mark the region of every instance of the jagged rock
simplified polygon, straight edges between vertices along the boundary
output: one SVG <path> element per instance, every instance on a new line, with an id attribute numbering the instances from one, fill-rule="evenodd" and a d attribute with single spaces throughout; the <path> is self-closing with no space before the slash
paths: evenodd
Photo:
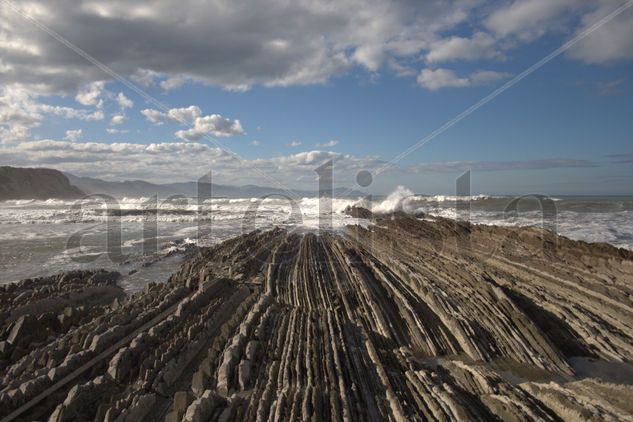
<path id="1" fill-rule="evenodd" d="M 344 213 L 352 217 L 357 218 L 368 219 L 372 219 L 373 217 L 373 213 L 369 210 L 365 208 L 356 206 L 348 206 L 344 211 Z"/>
<path id="2" fill-rule="evenodd" d="M 197 399 L 188 407 L 182 422 L 203 422 L 208 420 L 212 413 L 215 407 L 219 404 L 220 401 L 211 390 L 206 390 L 200 398 Z"/>
<path id="3" fill-rule="evenodd" d="M 89 350 L 94 352 L 102 349 L 109 345 L 122 336 L 125 331 L 125 328 L 121 326 L 117 326 L 110 328 L 101 334 L 95 335 L 92 339 L 89 348 Z"/>
<path id="4" fill-rule="evenodd" d="M 0 358 L 4 358 L 5 357 L 10 353 L 11 347 L 10 343 L 7 341 L 0 341 Z"/>
<path id="5" fill-rule="evenodd" d="M 98 272 L 91 276 L 88 281 L 91 284 L 115 284 L 118 279 L 120 278 L 121 274 L 115 271 L 111 272 L 107 272 L 103 271 L 104 272 Z"/>
<path id="6" fill-rule="evenodd" d="M 39 392 L 80 368 L 84 371 L 20 418 L 24 419 L 79 420 L 256 420 L 632 420 L 633 410 L 630 401 L 633 372 L 633 313 L 630 300 L 633 277 L 633 254 L 606 246 L 573 242 L 536 229 L 477 226 L 438 218 L 428 222 L 399 212 L 388 216 L 372 215 L 370 227 L 348 226 L 344 232 L 292 234 L 280 229 L 250 233 L 198 251 L 165 283 L 149 283 L 144 291 L 115 303 L 111 296 L 93 306 L 39 310 L 35 304 L 61 294 L 63 288 L 83 292 L 94 272 L 75 272 L 72 276 L 37 279 L 0 289 L 1 314 L 17 320 L 4 323 L 1 356 L 0 410 L 6 415 Z M 104 357 L 98 355 L 122 338 L 128 338 L 120 349 Z M 45 335 L 34 340 L 26 325 L 35 323 Z"/>
<path id="7" fill-rule="evenodd" d="M 24 315 L 19 318 L 15 322 L 7 338 L 7 341 L 14 346 L 27 346 L 33 339 L 41 336 L 39 330 L 41 329 L 40 324 L 36 317 L 29 315 Z"/>
<path id="8" fill-rule="evenodd" d="M 24 383 L 20 385 L 19 389 L 24 397 L 31 397 L 38 393 L 42 388 L 46 384 L 42 378 L 38 377 Z"/>
<path id="9" fill-rule="evenodd" d="M 132 365 L 133 354 L 130 349 L 126 347 L 119 350 L 116 355 L 112 358 L 107 372 L 113 380 L 120 382 L 127 378 L 130 372 Z"/>
<path id="10" fill-rule="evenodd" d="M 245 390 L 247 387 L 251 377 L 251 368 L 252 364 L 250 360 L 242 360 L 238 368 L 238 379 L 240 390 Z"/>
<path id="11" fill-rule="evenodd" d="M 152 409 L 156 401 L 156 394 L 149 394 L 143 395 L 135 399 L 131 406 L 127 409 L 126 414 L 123 420 L 125 422 L 134 422 L 142 420 Z"/>
<path id="12" fill-rule="evenodd" d="M 118 310 L 121 306 L 120 302 L 118 298 L 115 298 L 110 307 L 113 310 Z"/>
<path id="13" fill-rule="evenodd" d="M 60 329 L 65 332 L 73 323 L 77 314 L 72 307 L 66 307 L 62 313 L 57 316 L 59 323 Z"/>
<path id="14" fill-rule="evenodd" d="M 259 342 L 255 340 L 250 340 L 252 341 L 249 341 L 246 347 L 245 355 L 248 360 L 252 361 L 255 359 L 257 352 L 259 348 Z"/>
<path id="15" fill-rule="evenodd" d="M 180 391 L 175 393 L 172 407 L 172 411 L 166 416 L 166 421 L 180 421 L 187 410 L 190 404 L 194 401 L 195 397 L 191 393 L 187 392 Z"/>

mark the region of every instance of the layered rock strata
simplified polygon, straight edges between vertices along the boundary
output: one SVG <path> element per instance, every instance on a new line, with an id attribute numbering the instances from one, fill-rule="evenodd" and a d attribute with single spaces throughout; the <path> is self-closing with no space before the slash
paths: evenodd
<path id="1" fill-rule="evenodd" d="M 633 253 L 607 246 L 575 242 L 535 229 L 502 228 L 394 215 L 374 219 L 370 227 L 348 226 L 344 233 L 300 234 L 278 229 L 247 234 L 202 251 L 180 268 L 166 284 L 148 284 L 144 292 L 124 298 L 112 291 L 111 274 L 93 273 L 26 281 L 0 289 L 3 320 L 1 355 L 0 413 L 9 419 L 65 421 L 350 420 L 509 420 L 524 421 L 633 420 L 633 377 L 614 382 L 606 376 L 580 377 L 574 363 L 577 358 L 621 366 L 624 375 L 633 361 Z"/>

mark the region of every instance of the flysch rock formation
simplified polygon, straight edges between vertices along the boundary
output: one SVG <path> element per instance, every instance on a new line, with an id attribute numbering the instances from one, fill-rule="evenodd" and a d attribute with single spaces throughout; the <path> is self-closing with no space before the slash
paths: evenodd
<path id="1" fill-rule="evenodd" d="M 280 229 L 251 233 L 201 251 L 182 266 L 166 284 L 148 284 L 144 292 L 124 297 L 111 282 L 117 276 L 110 273 L 75 273 L 18 283 L 0 288 L 2 319 L 0 411 L 5 420 L 95 421 L 177 421 L 384 420 L 633 421 L 633 379 L 617 382 L 599 377 L 579 377 L 572 363 L 577 357 L 627 367 L 633 360 L 633 253 L 608 246 L 571 241 L 537 229 L 478 226 L 441 219 L 433 221 L 396 214 L 375 218 L 369 227 L 348 226 L 344 232 L 293 233 Z"/>

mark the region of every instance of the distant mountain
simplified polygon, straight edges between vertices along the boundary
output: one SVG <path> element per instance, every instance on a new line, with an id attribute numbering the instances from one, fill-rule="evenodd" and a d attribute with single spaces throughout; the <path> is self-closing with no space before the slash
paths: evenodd
<path id="1" fill-rule="evenodd" d="M 71 184 L 90 194 L 105 194 L 116 198 L 129 197 L 151 197 L 156 195 L 160 198 L 166 198 L 171 196 L 180 195 L 188 197 L 198 197 L 198 182 L 189 182 L 165 184 L 155 184 L 139 180 L 116 182 L 111 182 L 89 177 L 80 177 L 65 173 Z M 295 190 L 289 192 L 280 188 L 264 187 L 255 185 L 235 186 L 216 184 L 211 184 L 211 197 L 244 198 L 262 197 L 273 195 L 308 197 L 313 197 L 317 195 L 317 191 Z M 336 196 L 347 192 L 346 188 L 337 188 L 332 195 Z M 364 192 L 352 191 L 347 196 L 364 196 Z M 203 184 L 203 189 L 208 190 L 209 184 Z"/>
<path id="2" fill-rule="evenodd" d="M 4 166 L 0 168 L 0 200 L 21 199 L 38 199 L 42 200 L 51 199 L 72 199 L 84 196 L 84 192 L 71 184 L 66 176 L 61 172 L 53 169 L 37 168 L 19 168 Z"/>
<path id="3" fill-rule="evenodd" d="M 103 194 L 118 198 L 125 197 L 150 197 L 156 195 L 162 198 L 174 195 L 187 195 L 183 189 L 166 185 L 159 185 L 139 180 L 118 182 L 114 182 L 106 181 L 94 178 L 75 176 L 66 172 L 66 175 L 72 185 L 76 186 L 88 194 Z"/>

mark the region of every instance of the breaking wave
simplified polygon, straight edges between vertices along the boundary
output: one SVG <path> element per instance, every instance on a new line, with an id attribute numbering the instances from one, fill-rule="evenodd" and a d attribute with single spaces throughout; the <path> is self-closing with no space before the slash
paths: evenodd
<path id="1" fill-rule="evenodd" d="M 346 207 L 358 206 L 370 209 L 374 213 L 382 214 L 400 211 L 415 215 L 423 214 L 433 217 L 459 218 L 454 204 L 465 201 L 470 201 L 470 210 L 466 217 L 477 224 L 514 225 L 541 225 L 542 216 L 538 204 L 525 201 L 529 205 L 515 215 L 506 213 L 505 209 L 512 198 L 486 195 L 463 196 L 441 195 L 421 195 L 404 186 L 399 186 L 386 197 L 344 198 L 334 198 L 330 201 L 322 202 L 318 197 L 306 197 L 295 200 L 279 197 L 255 198 L 214 198 L 199 202 L 194 198 L 159 201 L 146 197 L 126 197 L 119 200 L 114 206 L 94 197 L 78 201 L 58 200 L 16 200 L 0 202 L 0 224 L 6 228 L 10 225 L 33 226 L 30 228 L 6 230 L 2 238 L 20 238 L 27 239 L 36 231 L 43 234 L 42 225 L 59 227 L 48 232 L 58 234 L 65 231 L 72 232 L 77 224 L 102 224 L 114 217 L 124 225 L 140 225 L 152 218 L 162 227 L 189 225 L 193 226 L 199 222 L 214 222 L 229 231 L 238 234 L 244 227 L 263 228 L 274 226 L 302 226 L 308 228 L 318 228 L 324 212 L 334 228 L 340 228 L 348 224 L 367 223 L 344 214 Z M 607 242 L 619 246 L 633 249 L 633 198 L 551 198 L 555 201 L 557 212 L 557 226 L 560 234 L 576 239 Z"/>

